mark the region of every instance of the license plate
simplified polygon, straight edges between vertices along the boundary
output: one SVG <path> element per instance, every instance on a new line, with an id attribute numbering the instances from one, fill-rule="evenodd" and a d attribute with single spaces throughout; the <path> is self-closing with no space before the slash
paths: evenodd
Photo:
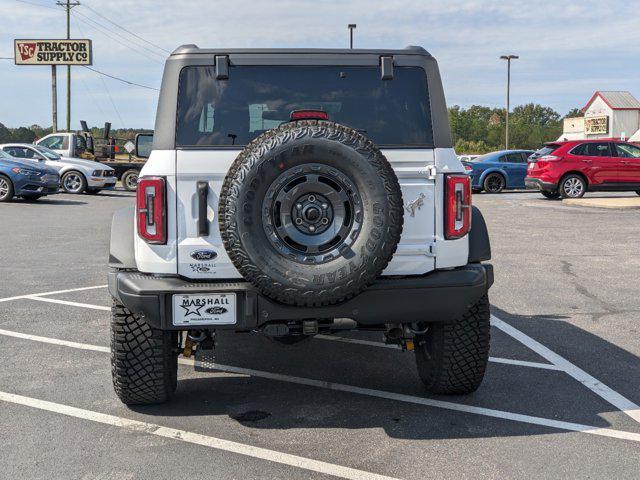
<path id="1" fill-rule="evenodd" d="M 173 326 L 207 325 L 236 324 L 236 293 L 220 293 L 218 294 L 199 294 L 173 295 Z"/>

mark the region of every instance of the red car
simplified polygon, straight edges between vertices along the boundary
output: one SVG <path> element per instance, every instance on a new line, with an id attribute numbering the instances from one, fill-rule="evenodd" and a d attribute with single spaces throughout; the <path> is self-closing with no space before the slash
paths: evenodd
<path id="1" fill-rule="evenodd" d="M 526 188 L 539 190 L 546 198 L 580 198 L 588 191 L 634 191 L 640 196 L 640 148 L 630 143 L 613 139 L 598 139 L 596 140 L 577 140 L 548 143 L 530 157 L 525 182 Z"/>

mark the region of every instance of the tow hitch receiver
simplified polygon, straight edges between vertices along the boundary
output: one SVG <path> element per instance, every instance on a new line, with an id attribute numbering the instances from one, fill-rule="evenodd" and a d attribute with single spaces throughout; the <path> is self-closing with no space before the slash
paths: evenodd
<path id="1" fill-rule="evenodd" d="M 215 369 L 215 333 L 205 331 L 201 331 L 194 335 L 190 333 L 187 338 L 185 344 L 185 354 L 193 352 L 193 348 L 195 345 L 195 355 L 194 370 L 197 372 L 209 372 Z"/>

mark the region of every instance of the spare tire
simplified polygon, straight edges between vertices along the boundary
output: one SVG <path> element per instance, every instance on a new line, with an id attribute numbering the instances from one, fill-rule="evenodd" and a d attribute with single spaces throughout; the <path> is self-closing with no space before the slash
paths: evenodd
<path id="1" fill-rule="evenodd" d="M 319 306 L 337 303 L 354 296 L 375 280 L 389 263 L 396 249 L 402 231 L 403 207 L 400 186 L 393 170 L 381 151 L 367 138 L 355 130 L 329 121 L 303 120 L 284 124 L 263 134 L 247 145 L 231 166 L 221 189 L 219 205 L 219 226 L 225 249 L 237 270 L 263 294 L 282 303 L 303 306 Z"/>

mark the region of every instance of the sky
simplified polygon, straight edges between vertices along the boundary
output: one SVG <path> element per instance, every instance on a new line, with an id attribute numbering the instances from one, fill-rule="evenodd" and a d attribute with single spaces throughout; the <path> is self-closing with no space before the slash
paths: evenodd
<path id="1" fill-rule="evenodd" d="M 183 0 L 80 0 L 81 5 L 72 10 L 71 37 L 93 39 L 93 69 L 153 88 L 160 87 L 164 58 L 179 45 L 192 43 L 207 48 L 295 47 L 346 48 L 349 40 L 347 24 L 356 23 L 355 48 L 402 48 L 408 45 L 422 45 L 438 60 L 448 105 L 505 107 L 506 65 L 499 55 L 516 54 L 521 57 L 512 64 L 511 106 L 532 102 L 550 106 L 563 115 L 574 107 L 582 108 L 595 90 L 629 90 L 640 99 L 640 10 L 623 0 L 594 1 L 428 0 L 419 1 L 311 0 L 255 1 Z M 13 65 L 13 38 L 64 38 L 66 34 L 65 11 L 52 0 L 0 0 L 0 57 L 10 57 L 0 60 L 0 122 L 10 127 L 51 124 L 51 70 L 47 67 Z M 109 120 L 114 128 L 153 128 L 158 91 L 130 85 L 80 67 L 72 67 L 72 129 L 78 129 L 81 118 L 96 127 Z M 66 125 L 66 67 L 58 67 L 58 125 Z"/>

